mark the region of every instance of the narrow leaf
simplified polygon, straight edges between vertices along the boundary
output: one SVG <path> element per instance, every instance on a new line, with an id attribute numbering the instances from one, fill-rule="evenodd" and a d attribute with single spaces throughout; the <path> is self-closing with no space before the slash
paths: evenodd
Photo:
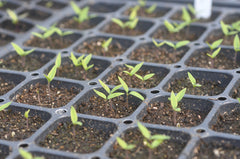
<path id="1" fill-rule="evenodd" d="M 110 94 L 107 98 L 107 99 L 111 99 L 119 96 L 124 95 L 124 93 L 118 92 L 116 93 Z"/>
<path id="2" fill-rule="evenodd" d="M 13 102 L 9 102 L 7 103 L 6 103 L 0 106 L 0 111 L 4 110 L 5 109 L 10 106 L 10 104 Z"/>
<path id="3" fill-rule="evenodd" d="M 128 94 L 129 90 L 128 86 L 127 85 L 123 79 L 122 81 L 122 78 L 118 76 L 118 78 L 122 86 L 127 94 Z"/>
<path id="4" fill-rule="evenodd" d="M 103 93 L 94 89 L 94 92 L 99 96 L 104 99 L 107 99 L 106 95 Z"/>
<path id="5" fill-rule="evenodd" d="M 143 125 L 139 122 L 137 122 L 138 127 L 143 136 L 147 139 L 150 139 L 151 138 L 151 134 L 149 130 Z"/>
<path id="6" fill-rule="evenodd" d="M 108 94 L 110 93 L 110 90 L 108 86 L 99 79 L 99 82 L 104 89 L 105 89 Z"/>
<path id="7" fill-rule="evenodd" d="M 131 91 L 129 94 L 138 98 L 143 101 L 145 98 L 139 93 L 135 91 Z"/>

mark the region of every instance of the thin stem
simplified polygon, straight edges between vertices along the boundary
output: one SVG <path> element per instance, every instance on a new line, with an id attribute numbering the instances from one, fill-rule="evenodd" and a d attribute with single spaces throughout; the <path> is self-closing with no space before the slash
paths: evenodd
<path id="1" fill-rule="evenodd" d="M 150 148 L 148 149 L 149 153 L 148 159 L 152 159 L 152 150 Z"/>
<path id="2" fill-rule="evenodd" d="M 125 150 L 125 154 L 126 158 L 124 159 L 129 159 L 129 156 L 128 151 Z"/>
<path id="3" fill-rule="evenodd" d="M 234 59 L 234 63 L 236 66 L 237 62 L 237 51 L 235 51 Z"/>
<path id="4" fill-rule="evenodd" d="M 75 125 L 73 125 L 73 136 L 75 139 L 75 133 L 76 135 L 75 130 Z"/>
<path id="5" fill-rule="evenodd" d="M 22 67 L 25 68 L 25 64 L 26 58 L 25 56 L 22 56 Z"/>
<path id="6" fill-rule="evenodd" d="M 27 130 L 29 128 L 28 117 L 26 120 Z"/>
<path id="7" fill-rule="evenodd" d="M 176 121 L 177 112 L 175 111 L 173 111 L 173 122 L 175 127 L 176 125 L 177 122 Z"/>
<path id="8" fill-rule="evenodd" d="M 37 90 L 37 97 L 39 104 L 40 105 L 41 105 L 40 94 L 39 95 L 39 90 Z"/>
<path id="9" fill-rule="evenodd" d="M 126 101 L 127 109 L 129 107 L 128 104 L 128 93 L 126 93 Z"/>

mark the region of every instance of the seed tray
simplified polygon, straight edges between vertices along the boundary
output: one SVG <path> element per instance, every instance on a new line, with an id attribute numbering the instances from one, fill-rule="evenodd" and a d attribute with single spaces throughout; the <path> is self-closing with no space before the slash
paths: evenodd
<path id="1" fill-rule="evenodd" d="M 228 24 L 240 19 L 240 0 L 213 0 L 213 14 L 210 20 L 203 20 L 192 23 L 189 31 L 197 36 L 188 38 L 191 42 L 175 55 L 172 49 L 165 45 L 159 48 L 154 48 L 152 37 L 158 42 L 169 39 L 173 42 L 184 39 L 180 36 L 175 38 L 168 35 L 159 37 L 158 33 L 164 33 L 164 19 L 173 22 L 181 22 L 181 9 L 193 0 L 157 0 L 148 0 L 147 6 L 157 3 L 157 14 L 147 18 L 143 13 L 139 18 L 139 22 L 137 35 L 131 35 L 133 31 L 123 34 L 114 33 L 116 27 L 110 22 L 113 17 L 127 20 L 130 8 L 138 2 L 124 0 L 120 2 L 108 0 L 74 0 L 79 7 L 90 6 L 90 13 L 97 16 L 88 23 L 90 27 L 82 28 L 65 27 L 64 23 L 73 17 L 74 13 L 68 1 L 62 0 L 52 0 L 50 5 L 47 0 L 7 0 L 4 7 L 0 7 L 0 45 L 1 51 L 0 58 L 1 62 L 5 60 L 14 61 L 17 66 L 10 66 L 4 62 L 0 64 L 0 78 L 1 82 L 0 103 L 13 102 L 7 111 L 19 112 L 23 115 L 24 111 L 30 109 L 30 118 L 38 117 L 45 122 L 27 137 L 19 140 L 0 139 L 0 158 L 15 159 L 21 158 L 17 149 L 21 147 L 35 155 L 45 157 L 49 159 L 79 159 L 95 159 L 122 158 L 122 151 L 116 143 L 116 137 L 136 138 L 141 143 L 140 137 L 137 128 L 137 121 L 141 121 L 153 134 L 159 133 L 171 136 L 169 143 L 178 143 L 173 145 L 177 152 L 165 153 L 165 158 L 191 159 L 206 158 L 240 158 L 239 133 L 239 124 L 240 112 L 240 104 L 238 104 L 240 76 L 239 62 L 233 65 L 233 56 L 234 52 L 230 42 L 223 42 L 220 57 L 224 59 L 212 67 L 208 62 L 199 65 L 198 61 L 206 61 L 206 57 L 202 56 L 209 49 L 204 41 L 213 40 L 215 34 L 218 40 L 222 36 L 220 25 L 221 20 Z M 153 85 L 145 87 L 147 85 L 130 86 L 129 90 L 140 92 L 146 99 L 144 103 L 135 98 L 129 98 L 134 105 L 129 114 L 116 117 L 107 117 L 102 114 L 98 115 L 92 112 L 78 111 L 78 119 L 83 122 L 83 126 L 78 129 L 79 133 L 87 134 L 86 138 L 76 138 L 77 142 L 73 141 L 71 133 L 72 127 L 69 123 L 71 106 L 79 107 L 78 105 L 95 97 L 93 89 L 102 90 L 98 78 L 107 83 L 111 89 L 119 83 L 109 83 L 109 77 L 126 64 L 136 65 L 144 60 L 143 70 L 154 72 L 157 78 Z M 32 98 L 36 100 L 34 105 L 19 99 L 23 93 L 27 93 L 36 84 L 47 84 L 43 74 L 47 74 L 54 64 L 57 53 L 62 53 L 62 62 L 66 65 L 70 65 L 69 58 L 71 53 L 78 57 L 85 54 L 93 54 L 92 61 L 97 67 L 95 74 L 85 79 L 76 77 L 74 73 L 58 72 L 52 84 L 56 88 L 65 87 L 67 91 L 71 91 L 75 93 L 70 99 L 64 100 L 64 104 L 58 104 L 53 106 L 38 101 L 38 91 L 32 92 Z M 219 88 L 216 92 L 214 88 L 204 88 L 210 92 L 194 92 L 188 91 L 182 100 L 181 107 L 186 113 L 178 114 L 180 125 L 175 127 L 169 120 L 165 121 L 154 113 L 158 112 L 163 115 L 171 115 L 171 111 L 162 112 L 160 107 L 169 105 L 168 97 L 171 91 L 177 92 L 183 88 L 181 82 L 187 81 L 187 74 L 188 70 L 200 81 L 213 82 Z M 30 32 L 41 32 L 36 26 L 37 24 L 46 27 L 56 24 L 65 31 L 73 31 L 73 34 L 66 37 L 69 43 L 64 46 L 45 47 L 49 44 L 41 45 L 39 41 L 31 44 L 33 37 Z M 39 58 L 40 64 L 35 67 L 25 67 L 19 63 L 17 58 L 13 58 L 16 54 L 11 46 L 10 42 L 15 42 L 25 50 L 36 48 L 34 52 L 29 55 L 28 61 L 33 61 Z M 13 9 L 17 14 L 29 13 L 26 17 L 20 20 L 23 30 L 13 27 L 6 13 L 6 8 Z M 105 57 L 99 48 L 98 40 L 104 40 L 113 37 L 113 48 L 117 47 L 119 50 L 112 54 L 109 52 Z M 92 44 L 96 48 L 96 52 L 91 52 L 87 43 Z M 133 152 L 139 158 L 147 158 L 147 154 L 143 155 Z M 150 53 L 144 55 L 136 53 L 139 51 L 143 52 L 148 49 Z M 70 137 L 69 146 L 65 143 L 65 139 Z M 79 143 L 85 145 L 75 149 L 72 145 L 79 147 Z M 2 136 L 4 130 L 1 125 L 0 130 Z M 166 149 L 167 143 L 164 143 L 162 149 Z M 180 115 L 186 115 L 186 119 L 182 119 Z M 158 53 L 156 57 L 152 56 L 154 52 Z M 87 148 L 93 144 L 95 148 Z M 14 133 L 8 132 L 11 137 Z M 173 154 L 172 158 L 167 156 Z M 62 99 L 64 96 L 57 96 Z M 57 144 L 50 144 L 50 141 Z M 157 49 L 152 52 L 152 48 Z M 70 66 L 65 67 L 70 70 Z M 95 138 L 90 138 L 91 134 Z M 162 54 L 163 49 L 166 53 Z M 172 85 L 175 81 L 176 86 Z M 236 59 L 240 58 L 239 54 Z"/>

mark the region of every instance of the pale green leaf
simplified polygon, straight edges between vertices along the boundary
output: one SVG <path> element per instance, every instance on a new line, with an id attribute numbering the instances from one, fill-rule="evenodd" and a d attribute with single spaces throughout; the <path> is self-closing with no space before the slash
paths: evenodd
<path id="1" fill-rule="evenodd" d="M 216 48 L 222 43 L 223 39 L 219 39 L 219 40 L 214 41 L 211 46 L 211 50 L 215 49 Z"/>
<path id="2" fill-rule="evenodd" d="M 116 18 L 112 18 L 112 22 L 116 23 L 118 25 L 122 28 L 124 28 L 124 24 L 121 20 Z"/>
<path id="3" fill-rule="evenodd" d="M 11 44 L 17 53 L 21 56 L 24 54 L 24 50 L 19 46 L 16 44 L 12 42 Z"/>
<path id="4" fill-rule="evenodd" d="M 237 35 L 235 35 L 234 40 L 234 44 L 233 42 L 234 48 L 234 49 L 236 52 L 240 50 L 240 45 L 239 36 Z"/>
<path id="5" fill-rule="evenodd" d="M 55 63 L 56 67 L 59 68 L 61 64 L 61 53 L 58 53 Z"/>
<path id="6" fill-rule="evenodd" d="M 27 159 L 33 159 L 33 158 L 32 154 L 26 151 L 21 148 L 20 147 L 19 152 L 22 158 Z"/>
<path id="7" fill-rule="evenodd" d="M 108 86 L 99 79 L 99 82 L 104 89 L 105 89 L 108 94 L 110 94 L 110 90 Z"/>
<path id="8" fill-rule="evenodd" d="M 160 47 L 166 43 L 164 41 L 159 43 L 156 42 L 155 39 L 152 38 L 152 41 L 156 47 Z"/>
<path id="9" fill-rule="evenodd" d="M 139 93 L 135 91 L 131 91 L 129 94 L 138 98 L 143 101 L 145 98 Z"/>
<path id="10" fill-rule="evenodd" d="M 177 98 L 172 90 L 170 98 L 171 102 L 171 105 L 174 110 L 175 112 L 178 105 L 178 101 Z"/>
<path id="11" fill-rule="evenodd" d="M 196 84 L 196 80 L 189 71 L 188 74 L 188 76 L 193 86 L 194 85 Z"/>
<path id="12" fill-rule="evenodd" d="M 185 40 L 185 41 L 181 41 L 176 43 L 176 49 L 177 49 L 186 45 L 191 41 Z"/>
<path id="13" fill-rule="evenodd" d="M 186 90 L 186 88 L 185 88 L 181 90 L 176 96 L 178 102 L 181 101 L 185 94 Z"/>
<path id="14" fill-rule="evenodd" d="M 127 94 L 128 94 L 129 90 L 129 89 L 127 85 L 124 80 L 120 77 L 118 76 L 119 81 Z"/>
<path id="15" fill-rule="evenodd" d="M 145 12 L 147 12 L 149 14 L 153 13 L 155 10 L 157 6 L 158 5 L 154 4 L 153 5 L 146 9 Z"/>
<path id="16" fill-rule="evenodd" d="M 5 109 L 10 106 L 10 104 L 13 102 L 9 102 L 7 103 L 6 103 L 0 106 L 0 111 L 4 110 Z"/>
<path id="17" fill-rule="evenodd" d="M 106 95 L 103 93 L 94 89 L 94 92 L 99 96 L 104 99 L 107 99 Z"/>
<path id="18" fill-rule="evenodd" d="M 119 96 L 124 95 L 124 93 L 118 92 L 116 93 L 110 94 L 107 98 L 107 99 L 111 99 Z"/>
<path id="19" fill-rule="evenodd" d="M 143 136 L 147 139 L 150 139 L 151 138 L 151 134 L 149 130 L 143 125 L 139 122 L 137 122 L 138 127 Z"/>
<path id="20" fill-rule="evenodd" d="M 143 63 L 142 61 L 141 63 L 137 64 L 131 71 L 130 73 L 133 75 L 142 67 Z"/>
<path id="21" fill-rule="evenodd" d="M 110 94 L 113 93 L 122 87 L 122 85 L 118 85 L 114 87 L 110 92 Z"/>
<path id="22" fill-rule="evenodd" d="M 153 73 L 149 73 L 151 74 L 148 74 L 143 77 L 144 81 L 149 79 L 153 77 L 155 74 Z"/>
<path id="23" fill-rule="evenodd" d="M 81 10 L 74 1 L 71 1 L 70 4 L 72 8 L 76 14 L 80 14 L 81 12 Z"/>
<path id="24" fill-rule="evenodd" d="M 24 117 L 28 119 L 30 110 L 29 108 L 26 112 L 25 110 Z"/>
<path id="25" fill-rule="evenodd" d="M 165 45 L 166 44 L 171 47 L 175 49 L 176 48 L 174 43 L 173 43 L 169 41 L 165 41 Z"/>

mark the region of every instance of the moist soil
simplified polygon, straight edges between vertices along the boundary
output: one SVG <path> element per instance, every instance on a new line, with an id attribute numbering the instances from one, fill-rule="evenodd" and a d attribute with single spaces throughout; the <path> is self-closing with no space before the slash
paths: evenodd
<path id="1" fill-rule="evenodd" d="M 90 53 L 94 55 L 103 56 L 114 57 L 122 55 L 126 50 L 127 49 L 118 42 L 111 41 L 113 42 L 108 46 L 108 51 L 106 51 L 101 47 L 102 43 L 107 39 L 99 38 L 97 39 L 92 41 L 88 41 L 84 42 L 80 45 L 76 47 L 75 51 L 81 53 Z"/>
<path id="2" fill-rule="evenodd" d="M 14 38 L 8 35 L 1 33 L 0 34 L 0 46 L 6 45 L 7 44 L 13 40 L 14 40 Z"/>
<path id="3" fill-rule="evenodd" d="M 134 50 L 131 54 L 129 58 L 132 60 L 135 60 L 147 62 L 161 63 L 166 64 L 176 63 L 177 62 L 181 59 L 188 49 L 185 47 L 180 48 L 176 50 L 173 49 L 166 46 L 158 47 L 157 47 L 153 45 L 141 45 L 141 46 Z"/>
<path id="4" fill-rule="evenodd" d="M 32 25 L 28 23 L 21 21 L 20 20 L 17 24 L 13 24 L 11 20 L 7 20 L 3 21 L 0 25 L 1 28 L 12 31 L 16 33 L 22 33 L 27 31 L 32 28 Z"/>
<path id="5" fill-rule="evenodd" d="M 215 131 L 227 133 L 230 133 L 236 135 L 240 135 L 240 124 L 239 126 L 240 118 L 240 110 L 239 106 L 235 107 L 234 108 L 234 109 L 219 114 L 217 118 L 217 120 L 215 124 L 211 126 L 211 130 L 212 129 Z"/>
<path id="6" fill-rule="evenodd" d="M 1 8 L 0 6 L 0 10 L 3 10 L 4 11 L 8 9 L 14 10 L 19 7 L 18 6 L 18 5 L 15 4 L 10 2 L 5 1 L 3 2 L 4 4 Z"/>
<path id="7" fill-rule="evenodd" d="M 143 144 L 143 137 L 141 133 L 136 129 L 132 129 L 134 130 L 128 130 L 124 133 L 124 137 L 120 137 L 129 144 L 135 144 L 136 146 L 133 150 L 127 151 L 123 150 L 116 142 L 113 146 L 113 150 L 109 153 L 110 158 L 119 159 L 128 159 L 126 158 L 133 159 L 147 159 L 149 156 L 148 148 Z M 152 159 L 174 159 L 178 158 L 179 155 L 185 146 L 187 142 L 177 139 L 174 135 L 173 137 L 172 135 L 170 140 L 166 140 L 158 147 L 152 150 Z M 157 134 L 157 132 L 151 130 L 152 134 L 152 135 Z"/>
<path id="8" fill-rule="evenodd" d="M 2 77 L 0 77 L 0 95 L 3 95 L 15 87 L 15 86 L 14 82 L 11 81 L 7 79 L 5 79 Z"/>
<path id="9" fill-rule="evenodd" d="M 117 34 L 131 36 L 135 36 L 139 35 L 144 34 L 145 31 L 140 30 L 138 27 L 138 24 L 134 29 L 124 28 L 124 29 L 120 27 L 120 26 L 115 23 L 111 22 L 111 23 L 104 27 L 103 31 L 107 33 Z"/>
<path id="10" fill-rule="evenodd" d="M 51 108 L 57 108 L 65 105 L 81 91 L 78 88 L 74 87 L 68 90 L 67 88 L 61 87 L 61 88 L 50 85 L 51 86 L 51 90 L 49 94 L 48 86 L 45 84 L 38 83 L 36 84 L 32 84 L 28 87 L 22 90 L 22 92 L 16 95 L 15 96 L 13 100 L 16 102 L 21 103 L 27 104 L 34 105 Z"/>
<path id="11" fill-rule="evenodd" d="M 50 1 L 50 2 L 49 4 L 49 0 L 43 0 L 39 2 L 38 5 L 48 8 L 53 9 L 61 9 L 65 7 L 66 5 L 63 3 L 58 2 L 54 1 Z"/>
<path id="12" fill-rule="evenodd" d="M 231 24 L 240 20 L 240 14 L 238 13 L 233 13 L 235 14 L 230 14 L 223 18 L 223 22 L 226 24 Z"/>
<path id="13" fill-rule="evenodd" d="M 82 102 L 77 105 L 77 112 L 84 114 L 96 115 L 97 116 L 113 118 L 120 118 L 128 116 L 133 113 L 141 103 L 141 101 L 134 98 L 130 95 L 127 103 L 126 99 L 127 101 L 126 96 L 121 96 L 114 98 L 110 101 L 111 100 L 106 100 L 96 95 L 97 96 L 91 96 L 86 102 Z"/>
<path id="14" fill-rule="evenodd" d="M 40 117 L 36 116 L 30 117 L 28 118 L 29 122 L 29 128 L 27 128 L 26 118 L 24 116 L 21 112 L 16 112 L 9 109 L 10 110 L 1 111 L 0 116 L 0 123 L 1 127 L 0 130 L 1 134 L 0 139 L 4 140 L 8 140 L 13 141 L 21 140 L 25 139 L 29 137 L 39 129 L 45 122 Z"/>
<path id="15" fill-rule="evenodd" d="M 25 17 L 33 20 L 43 20 L 47 19 L 50 15 L 51 14 L 35 9 L 31 9 L 33 10 L 25 10 L 19 14 L 26 14 L 27 16 Z"/>
<path id="16" fill-rule="evenodd" d="M 226 36 L 223 34 L 221 29 L 217 29 L 217 30 L 212 31 L 209 35 L 205 40 L 207 42 L 212 43 L 217 40 L 222 39 L 223 39 L 222 45 L 231 45 L 232 47 L 234 39 L 235 36 L 233 35 Z"/>
<path id="17" fill-rule="evenodd" d="M 66 38 L 66 36 L 61 37 L 56 35 L 57 36 L 53 36 L 46 38 L 48 39 L 41 39 L 37 37 L 33 36 L 31 36 L 31 38 L 27 41 L 24 43 L 25 46 L 36 47 L 51 49 L 61 49 L 69 47 L 74 41 L 72 39 L 68 38 Z"/>
<path id="18" fill-rule="evenodd" d="M 232 145 L 230 141 L 223 140 L 219 139 L 216 140 L 218 141 L 207 142 L 203 142 L 205 141 L 201 140 L 199 145 L 194 149 L 194 156 L 191 158 L 194 159 L 235 159 L 240 158 L 240 148 Z"/>
<path id="19" fill-rule="evenodd" d="M 1 159 L 5 159 L 9 154 L 12 150 L 12 148 L 4 145 L 0 145 L 0 157 Z"/>
<path id="20" fill-rule="evenodd" d="M 7 58 L 0 59 L 0 60 L 2 63 L 0 64 L 0 68 L 5 69 L 21 71 L 31 71 L 36 70 L 40 68 L 49 61 L 52 59 L 46 54 L 42 53 L 35 54 L 33 53 L 27 56 L 23 57 L 22 57 L 16 54 L 12 54 L 6 57 Z M 23 61 L 25 61 L 25 64 L 23 64 Z"/>
<path id="21" fill-rule="evenodd" d="M 234 60 L 235 53 L 231 50 L 227 49 L 222 49 L 218 55 L 213 59 L 210 58 L 207 54 L 207 53 L 212 54 L 213 50 L 212 53 L 209 49 L 205 49 L 203 50 L 199 50 L 193 53 L 193 56 L 187 61 L 187 65 L 189 66 L 206 68 L 223 69 L 235 69 L 240 67 L 240 65 L 239 63 L 235 63 Z"/>
<path id="22" fill-rule="evenodd" d="M 102 147 L 106 140 L 108 140 L 110 136 L 113 132 L 112 123 L 111 125 L 106 123 L 93 123 L 93 125 L 85 126 L 84 125 L 84 118 L 80 120 L 83 124 L 83 126 L 76 125 L 75 128 L 76 135 L 74 137 L 73 130 L 73 125 L 70 121 L 62 122 L 58 123 L 57 127 L 46 136 L 44 140 L 39 143 L 40 146 L 58 150 L 74 152 L 81 153 L 90 153 L 95 151 Z M 96 128 L 94 124 L 97 124 L 100 129 Z"/>
<path id="23" fill-rule="evenodd" d="M 147 111 L 142 120 L 143 122 L 157 124 L 172 126 L 176 126 L 173 121 L 173 110 L 170 101 L 164 102 L 157 101 L 159 102 L 150 103 L 150 107 L 147 108 Z M 183 102 L 179 102 L 179 107 L 181 108 L 181 112 L 177 112 L 176 118 L 177 124 L 181 127 L 189 127 L 196 126 L 202 123 L 202 122 L 205 118 L 207 114 L 206 112 L 203 112 L 199 106 L 193 102 L 191 103 L 184 103 L 184 100 Z"/>
<path id="24" fill-rule="evenodd" d="M 198 95 L 205 96 L 210 96 L 217 95 L 223 92 L 226 89 L 223 87 L 221 87 L 221 81 L 214 81 L 200 80 L 196 79 L 198 83 L 202 85 L 201 87 L 193 87 L 190 81 L 187 77 L 183 78 L 176 79 L 168 83 L 166 90 L 166 91 L 170 92 L 173 90 L 174 92 L 178 92 L 185 88 L 187 88 L 186 90 L 186 94 Z"/>
<path id="25" fill-rule="evenodd" d="M 153 37 L 153 38 L 158 39 L 162 39 L 174 41 L 179 41 L 186 40 L 193 41 L 198 39 L 201 34 L 201 32 L 197 31 L 190 27 L 191 28 L 187 27 L 186 27 L 178 32 L 179 33 L 170 33 L 165 26 L 162 26 L 154 32 Z M 199 32 L 198 34 L 196 33 Z"/>
<path id="26" fill-rule="evenodd" d="M 136 73 L 139 75 L 144 76 L 151 73 L 155 73 L 155 75 L 151 78 L 145 81 L 142 81 L 134 75 L 130 77 L 128 74 L 123 72 L 123 71 L 127 71 L 130 72 L 131 70 L 124 66 L 125 67 L 120 67 L 115 71 L 109 75 L 109 76 L 105 81 L 108 83 L 106 84 L 115 85 L 119 85 L 120 83 L 118 79 L 118 76 L 122 78 L 128 86 L 129 87 L 133 88 L 137 88 L 148 89 L 157 86 L 166 75 L 168 73 L 161 72 L 159 71 L 157 72 L 150 69 L 145 69 L 147 70 L 141 69 Z"/>
<path id="27" fill-rule="evenodd" d="M 240 96 L 240 85 L 236 86 L 235 86 L 232 93 L 231 97 L 235 99 L 239 98 Z"/>

